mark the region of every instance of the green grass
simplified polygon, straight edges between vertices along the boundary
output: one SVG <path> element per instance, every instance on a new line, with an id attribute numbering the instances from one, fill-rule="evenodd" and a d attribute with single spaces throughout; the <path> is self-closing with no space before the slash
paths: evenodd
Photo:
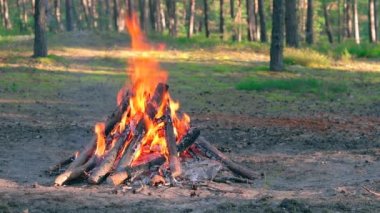
<path id="1" fill-rule="evenodd" d="M 342 83 L 335 83 L 316 79 L 312 78 L 287 78 L 283 79 L 267 78 L 261 78 L 253 77 L 248 79 L 243 80 L 236 85 L 236 89 L 240 90 L 255 91 L 273 91 L 280 90 L 289 91 L 296 94 L 304 94 L 308 93 L 321 95 L 321 97 L 341 93 L 348 92 L 348 86 Z"/>
<path id="2" fill-rule="evenodd" d="M 354 41 L 350 40 L 337 44 L 322 43 L 318 43 L 314 48 L 315 49 L 321 53 L 339 59 L 343 59 L 344 61 L 348 54 L 349 55 L 358 58 L 376 58 L 380 57 L 380 45 L 376 44 L 372 44 L 367 42 L 364 42 L 360 44 L 356 44 Z"/>
<path id="3" fill-rule="evenodd" d="M 284 63 L 290 65 L 299 65 L 307 67 L 328 67 L 331 65 L 331 61 L 329 57 L 318 52 L 310 49 L 302 49 L 286 48 L 284 54 Z"/>

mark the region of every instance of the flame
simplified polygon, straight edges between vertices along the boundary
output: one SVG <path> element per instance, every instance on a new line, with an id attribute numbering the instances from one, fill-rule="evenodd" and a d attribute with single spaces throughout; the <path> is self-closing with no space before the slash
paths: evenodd
<path id="1" fill-rule="evenodd" d="M 105 151 L 106 147 L 105 136 L 105 124 L 103 123 L 97 123 L 95 126 L 95 132 L 97 136 L 97 141 L 96 145 L 95 155 L 99 157 L 103 155 Z"/>
<path id="2" fill-rule="evenodd" d="M 161 69 L 157 60 L 143 53 L 152 50 L 163 50 L 164 46 L 162 45 L 155 47 L 149 44 L 146 40 L 144 35 L 139 26 L 137 15 L 133 14 L 131 18 L 126 18 L 126 26 L 131 37 L 131 51 L 136 51 L 142 53 L 137 56 L 128 60 L 128 67 L 126 71 L 129 78 L 124 87 L 117 93 L 117 102 L 118 106 L 122 106 L 124 94 L 129 90 L 129 104 L 127 109 L 125 110 L 119 123 L 116 124 L 109 137 L 111 138 L 109 144 L 105 143 L 104 124 L 100 123 L 95 126 L 95 131 L 97 135 L 97 145 L 95 154 L 98 156 L 104 155 L 106 151 L 112 148 L 116 140 L 124 131 L 127 127 L 131 130 L 124 145 L 127 146 L 131 139 L 138 122 L 143 119 L 145 123 L 145 133 L 139 149 L 135 153 L 132 165 L 138 164 L 153 156 L 159 156 L 164 155 L 168 158 L 168 149 L 165 137 L 165 122 L 156 122 L 165 115 L 165 111 L 169 106 L 171 119 L 173 123 L 173 128 L 177 142 L 184 136 L 189 128 L 190 122 L 190 117 L 186 114 L 176 116 L 181 104 L 172 100 L 169 93 L 165 92 L 162 102 L 159 106 L 155 106 L 157 111 L 155 118 L 150 118 L 146 112 L 147 106 L 151 99 L 158 84 L 167 82 L 168 78 L 168 74 L 166 70 Z M 119 157 L 124 154 L 120 153 Z"/>

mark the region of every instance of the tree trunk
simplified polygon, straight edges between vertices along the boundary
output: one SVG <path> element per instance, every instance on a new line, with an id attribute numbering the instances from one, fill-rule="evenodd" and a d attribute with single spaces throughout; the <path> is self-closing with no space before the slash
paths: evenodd
<path id="1" fill-rule="evenodd" d="M 47 0 L 36 0 L 35 5 L 35 14 L 34 18 L 35 26 L 34 50 L 34 57 L 46 57 L 47 55 L 47 45 L 46 24 L 46 12 Z"/>
<path id="2" fill-rule="evenodd" d="M 351 38 L 352 36 L 352 13 L 351 15 L 352 10 L 351 5 L 352 5 L 350 0 L 345 0 L 344 11 L 345 9 L 345 35 L 347 38 Z"/>
<path id="3" fill-rule="evenodd" d="M 235 18 L 235 2 L 234 0 L 230 0 L 230 16 L 232 20 L 235 20 L 236 16 Z M 237 36 L 236 23 L 232 26 L 232 32 L 233 30 L 232 36 L 232 40 L 235 41 L 237 40 Z"/>
<path id="4" fill-rule="evenodd" d="M 376 23 L 375 4 L 375 0 L 369 0 L 368 5 L 368 13 L 369 31 L 369 39 L 371 43 L 373 43 L 377 42 L 377 38 Z"/>
<path id="5" fill-rule="evenodd" d="M 338 40 L 339 44 L 341 41 L 342 28 L 341 24 L 342 26 L 341 22 L 342 24 L 341 17 L 341 0 L 338 0 L 338 5 L 337 3 L 338 11 L 338 31 L 337 29 L 338 33 L 337 31 Z"/>
<path id="6" fill-rule="evenodd" d="M 59 31 L 62 31 L 63 29 L 63 27 L 61 19 L 61 0 L 54 0 L 54 15 L 55 21 L 57 25 Z"/>
<path id="7" fill-rule="evenodd" d="M 19 13 L 20 21 L 20 31 L 23 32 L 27 30 L 28 15 L 26 9 L 26 0 L 17 0 L 17 4 Z"/>
<path id="8" fill-rule="evenodd" d="M 92 25 L 90 18 L 91 18 L 90 15 L 89 0 L 81 0 L 81 4 L 83 11 L 84 16 L 86 21 L 87 28 L 91 28 L 91 23 Z"/>
<path id="9" fill-rule="evenodd" d="M 65 0 L 65 5 L 66 9 L 65 7 L 66 23 L 66 30 L 69 31 L 73 31 L 73 4 L 72 0 Z"/>
<path id="10" fill-rule="evenodd" d="M 161 20 L 163 20 L 161 16 L 161 1 L 159 0 L 155 0 L 155 28 L 157 32 L 162 32 L 163 30 L 163 23 L 161 22 L 166 22 Z"/>
<path id="11" fill-rule="evenodd" d="M 284 30 L 284 1 L 280 0 L 273 0 L 272 24 L 272 35 L 270 51 L 270 70 L 275 71 L 279 71 L 283 70 L 284 67 L 283 62 Z"/>
<path id="12" fill-rule="evenodd" d="M 194 31 L 194 27 L 195 11 L 195 0 L 190 0 L 188 16 L 189 16 L 188 22 L 188 26 L 187 37 L 190 38 L 192 37 Z"/>
<path id="13" fill-rule="evenodd" d="M 173 37 L 176 37 L 177 35 L 177 25 L 176 8 L 176 0 L 166 0 L 168 14 L 169 22 L 169 35 Z"/>
<path id="14" fill-rule="evenodd" d="M 285 24 L 286 40 L 286 44 L 291 47 L 295 47 L 298 48 L 299 46 L 298 24 L 297 15 L 297 0 L 285 0 Z"/>
<path id="15" fill-rule="evenodd" d="M 149 14 L 150 26 L 153 31 L 154 31 L 158 30 L 156 28 L 156 16 L 155 12 L 156 14 L 156 8 L 155 10 L 156 6 L 156 1 L 154 0 L 148 0 L 149 6 Z"/>
<path id="16" fill-rule="evenodd" d="M 147 6 L 149 6 L 147 0 L 139 0 L 140 19 L 140 25 L 144 32 L 148 32 L 148 15 Z"/>
<path id="17" fill-rule="evenodd" d="M 234 30 L 234 35 L 236 35 L 236 40 L 239 42 L 241 42 L 242 38 L 241 28 L 242 10 L 242 0 L 238 0 L 237 11 L 234 21 L 235 25 Z"/>
<path id="18" fill-rule="evenodd" d="M 220 37 L 223 41 L 224 37 L 224 30 L 225 32 L 224 25 L 224 9 L 223 11 L 224 5 L 224 0 L 220 0 L 219 3 L 220 1 L 219 19 L 219 29 Z"/>
<path id="19" fill-rule="evenodd" d="M 105 18 L 104 22 L 106 30 L 110 30 L 112 29 L 112 25 L 111 22 L 113 21 L 110 21 L 111 13 L 110 4 L 110 0 L 105 0 Z"/>
<path id="20" fill-rule="evenodd" d="M 264 4 L 264 0 L 258 0 L 258 9 L 260 20 L 260 41 L 264 43 L 267 42 L 266 24 L 265 13 Z"/>
<path id="21" fill-rule="evenodd" d="M 205 33 L 205 34 L 208 39 L 210 35 L 209 26 L 209 16 L 208 12 L 209 14 L 208 0 L 203 0 L 204 4 L 204 17 Z"/>
<path id="22" fill-rule="evenodd" d="M 247 26 L 248 26 L 247 30 L 248 40 L 251 41 L 255 41 L 256 39 L 256 32 L 255 17 L 254 8 L 255 8 L 254 4 L 254 0 L 246 0 L 247 18 Z"/>
<path id="23" fill-rule="evenodd" d="M 120 13 L 119 14 L 119 9 L 120 1 L 118 0 L 113 0 L 113 21 L 114 29 L 117 31 L 119 31 L 119 26 L 118 21 Z"/>
<path id="24" fill-rule="evenodd" d="M 307 9 L 307 13 L 306 30 L 306 42 L 309 44 L 313 44 L 314 40 L 313 25 L 313 0 L 308 0 Z"/>
<path id="25" fill-rule="evenodd" d="M 359 24 L 358 9 L 357 0 L 353 0 L 353 12 L 354 26 L 354 30 L 355 42 L 358 44 L 360 44 L 360 31 Z"/>
<path id="26" fill-rule="evenodd" d="M 333 43 L 333 37 L 330 24 L 329 15 L 328 11 L 329 9 L 327 5 L 326 0 L 323 0 L 322 3 L 324 17 L 325 25 L 325 29 L 328 39 L 330 43 Z"/>
<path id="27" fill-rule="evenodd" d="M 97 9 L 97 0 L 88 0 L 89 2 L 89 8 L 91 19 L 91 25 L 93 29 L 99 28 L 98 27 L 98 17 L 99 19 L 98 13 L 96 7 Z"/>
<path id="28" fill-rule="evenodd" d="M 12 24 L 9 16 L 9 13 L 8 0 L 1 0 L 0 3 L 2 16 L 4 25 L 6 29 L 10 29 L 12 28 Z"/>

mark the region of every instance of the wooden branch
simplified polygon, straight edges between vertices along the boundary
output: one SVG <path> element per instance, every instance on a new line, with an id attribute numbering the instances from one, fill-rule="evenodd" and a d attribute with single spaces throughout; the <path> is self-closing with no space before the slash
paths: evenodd
<path id="1" fill-rule="evenodd" d="M 127 167 L 121 168 L 120 166 L 119 170 L 112 174 L 108 177 L 107 182 L 112 184 L 116 186 L 120 184 L 130 177 L 132 172 L 135 172 L 142 169 L 146 170 L 150 168 L 155 165 L 159 165 L 163 164 L 166 160 L 167 159 L 163 156 L 159 156 L 159 157 L 153 159 L 144 164 L 139 165 L 135 167 L 125 166 Z M 191 128 L 187 133 L 181 140 L 177 146 L 177 153 L 181 153 L 191 146 L 195 141 L 199 135 L 200 134 L 200 130 L 196 128 Z"/>
<path id="2" fill-rule="evenodd" d="M 123 156 L 120 160 L 117 167 L 116 171 L 121 171 L 125 168 L 131 165 L 132 162 L 136 154 L 137 154 L 136 151 L 137 150 L 139 149 L 141 145 L 141 141 L 144 135 L 143 133 L 144 131 L 145 126 L 144 119 L 140 119 L 140 120 L 137 125 L 133 134 L 133 136 L 129 144 L 125 150 L 123 154 Z"/>
<path id="3" fill-rule="evenodd" d="M 89 176 L 88 181 L 89 182 L 93 184 L 99 184 L 102 180 L 111 170 L 118 155 L 118 154 L 125 143 L 127 139 L 130 132 L 130 128 L 131 127 L 127 126 L 123 133 L 116 142 L 114 146 L 112 148 L 106 155 L 99 166 L 95 167 L 92 171 L 91 175 Z"/>
<path id="4" fill-rule="evenodd" d="M 378 198 L 380 198 L 380 193 L 378 192 L 376 192 L 370 189 L 365 186 L 362 186 L 363 190 L 364 189 L 371 194 L 377 197 Z"/>
<path id="5" fill-rule="evenodd" d="M 160 156 L 156 158 L 149 161 L 145 163 L 134 167 L 130 167 L 124 168 L 124 171 L 120 171 L 115 173 L 108 177 L 107 182 L 116 186 L 117 185 L 121 184 L 122 182 L 130 177 L 135 173 L 147 171 L 151 168 L 155 166 L 159 166 L 165 163 L 166 159 L 164 156 Z"/>
<path id="6" fill-rule="evenodd" d="M 65 182 L 76 179 L 77 178 L 84 174 L 87 170 L 95 165 L 96 161 L 96 157 L 94 154 L 86 163 L 80 166 L 67 170 L 62 174 L 58 176 L 55 180 L 55 186 L 62 186 Z"/>
<path id="7" fill-rule="evenodd" d="M 221 162 L 234 173 L 248 179 L 252 180 L 257 179 L 258 175 L 250 169 L 236 163 L 231 160 L 214 146 L 207 141 L 204 137 L 199 137 L 195 144 L 199 150 L 203 152 L 209 158 L 217 160 Z"/>
<path id="8" fill-rule="evenodd" d="M 56 164 L 50 167 L 46 172 L 47 174 L 52 175 L 52 174 L 57 172 L 63 167 L 69 164 L 75 160 L 75 153 L 72 154 L 72 155 L 67 158 L 62 160 Z"/>
<path id="9" fill-rule="evenodd" d="M 158 109 L 161 104 L 165 94 L 168 90 L 168 85 L 163 83 L 159 83 L 156 87 L 153 95 L 149 102 L 147 104 L 146 108 L 146 112 L 148 115 L 150 119 L 154 119 L 155 115 L 156 117 L 157 111 Z"/>
<path id="10" fill-rule="evenodd" d="M 75 159 L 69 166 L 66 171 L 57 177 L 55 182 L 62 183 L 60 184 L 55 184 L 57 185 L 61 185 L 65 182 L 67 181 L 66 178 L 71 176 L 72 173 L 74 173 L 79 170 L 77 168 L 86 163 L 86 162 L 94 152 L 96 148 L 96 145 L 97 139 L 95 136 L 91 141 L 91 142 L 87 144 L 83 150 L 79 152 L 79 154 Z M 116 109 L 114 111 L 107 119 L 105 122 L 105 127 L 106 125 L 105 131 L 105 135 L 108 135 L 112 130 L 117 122 L 120 121 L 122 115 L 129 105 L 129 94 L 127 91 L 123 96 L 122 102 L 120 106 Z"/>
<path id="11" fill-rule="evenodd" d="M 169 155 L 169 166 L 171 174 L 173 178 L 178 177 L 181 173 L 181 165 L 178 154 L 176 144 L 176 138 L 174 134 L 174 129 L 172 120 L 171 115 L 171 110 L 169 105 L 166 106 L 165 114 L 166 118 L 167 118 L 165 124 L 165 137 L 168 149 Z"/>

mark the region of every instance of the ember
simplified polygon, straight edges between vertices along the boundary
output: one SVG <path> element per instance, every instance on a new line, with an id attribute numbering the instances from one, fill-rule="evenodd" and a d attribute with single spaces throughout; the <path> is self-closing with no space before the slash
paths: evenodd
<path id="1" fill-rule="evenodd" d="M 168 75 L 166 71 L 160 69 L 158 62 L 154 58 L 142 57 L 129 59 L 128 75 L 130 80 L 119 92 L 117 98 L 118 107 L 106 121 L 95 125 L 95 138 L 79 154 L 61 162 L 61 165 L 71 163 L 67 169 L 55 179 L 55 185 L 60 186 L 71 180 L 85 176 L 90 184 L 98 184 L 105 180 L 114 185 L 118 185 L 126 181 L 131 181 L 144 173 L 153 178 L 148 181 L 154 185 L 166 183 L 165 178 L 169 179 L 171 183 L 182 175 L 181 162 L 192 155 L 202 155 L 221 162 L 236 174 L 249 179 L 255 179 L 255 173 L 231 161 L 202 137 L 198 138 L 201 130 L 190 126 L 190 117 L 186 114 L 178 113 L 179 103 L 174 101 L 169 94 L 167 82 Z M 153 49 L 145 40 L 144 36 L 139 27 L 136 16 L 134 14 L 131 19 L 126 20 L 128 30 L 131 36 L 132 51 L 147 51 Z M 57 170 L 61 166 L 54 166 L 51 170 Z"/>

